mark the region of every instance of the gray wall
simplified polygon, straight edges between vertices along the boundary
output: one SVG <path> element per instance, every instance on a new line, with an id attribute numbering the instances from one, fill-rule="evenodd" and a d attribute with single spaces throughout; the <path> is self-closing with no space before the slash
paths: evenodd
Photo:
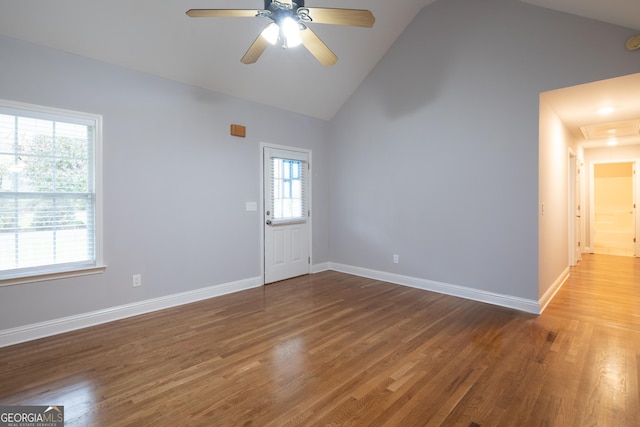
<path id="1" fill-rule="evenodd" d="M 624 42 L 635 31 L 536 7 L 513 0 L 445 0 L 425 7 L 341 110 L 331 124 L 331 227 L 330 246 L 331 260 L 335 262 L 536 300 L 539 294 L 538 268 L 538 143 L 539 94 L 544 91 L 636 72 L 640 69 L 640 56 L 624 50 Z M 400 254 L 400 264 L 392 264 L 393 253 Z"/>
<path id="2" fill-rule="evenodd" d="M 260 141 L 313 149 L 313 263 L 328 262 L 328 235 L 327 122 L 243 101 L 208 91 L 7 38 L 0 38 L 0 98 L 104 115 L 104 260 L 108 267 L 105 274 L 4 287 L 0 288 L 0 330 L 210 286 L 260 276 L 260 213 L 245 211 L 245 201 L 259 201 Z M 232 122 L 247 126 L 247 138 L 229 137 L 229 127 Z M 130 280 L 133 273 L 142 273 L 143 287 L 133 289 Z"/>

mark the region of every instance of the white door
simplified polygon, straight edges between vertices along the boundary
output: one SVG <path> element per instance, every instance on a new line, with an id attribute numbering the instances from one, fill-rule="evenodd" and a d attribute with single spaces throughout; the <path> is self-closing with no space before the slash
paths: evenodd
<path id="1" fill-rule="evenodd" d="M 309 166 L 309 152 L 267 147 L 263 147 L 264 217 L 264 267 L 265 283 L 270 283 L 310 273 L 310 255 Z"/>
<path id="2" fill-rule="evenodd" d="M 580 198 L 579 161 L 573 151 L 569 150 L 568 168 L 569 172 L 568 182 L 569 186 L 569 262 L 569 266 L 575 266 L 581 258 L 580 240 L 581 230 L 581 225 Z"/>
<path id="3" fill-rule="evenodd" d="M 636 243 L 634 189 L 634 162 L 622 162 L 618 163 L 594 164 L 594 188 L 593 186 L 595 219 L 594 226 L 594 252 L 600 254 L 606 254 L 628 256 L 634 256 Z"/>
<path id="4" fill-rule="evenodd" d="M 574 203 L 575 224 L 574 231 L 574 265 L 581 260 L 582 248 L 582 191 L 581 166 L 579 158 L 575 158 L 574 167 L 575 170 L 574 189 L 575 198 Z"/>

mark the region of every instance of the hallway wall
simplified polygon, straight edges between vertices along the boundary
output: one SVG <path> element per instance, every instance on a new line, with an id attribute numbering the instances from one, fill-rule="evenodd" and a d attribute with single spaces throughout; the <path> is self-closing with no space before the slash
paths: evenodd
<path id="1" fill-rule="evenodd" d="M 633 33 L 628 29 L 508 0 L 446 0 L 425 7 L 331 122 L 331 262 L 485 292 L 537 301 L 567 266 L 567 233 L 540 219 L 539 175 L 553 169 L 544 163 L 539 169 L 539 95 L 544 91 L 637 72 L 640 58 L 625 51 L 623 41 Z M 546 206 L 566 224 L 567 198 L 556 198 Z M 562 246 L 560 260 L 552 257 L 557 245 Z M 567 185 L 565 172 L 557 185 Z M 392 255 L 399 254 L 400 263 L 394 265 Z M 540 180 L 555 182 L 551 174 Z M 539 242 L 539 232 L 546 240 Z"/>

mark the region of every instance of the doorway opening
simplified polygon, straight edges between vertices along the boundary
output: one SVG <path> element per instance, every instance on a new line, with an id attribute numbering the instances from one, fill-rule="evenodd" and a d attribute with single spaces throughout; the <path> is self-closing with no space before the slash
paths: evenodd
<path id="1" fill-rule="evenodd" d="M 600 209 L 598 213 L 598 232 L 594 233 L 595 222 L 593 165 L 597 163 L 632 163 L 636 165 L 640 162 L 640 103 L 633 89 L 640 89 L 640 73 L 563 88 L 541 93 L 539 103 L 538 255 L 538 295 L 542 307 L 551 299 L 570 274 L 570 267 L 575 265 L 585 253 L 602 253 L 640 256 L 640 212 L 634 208 L 627 210 L 627 221 L 623 231 L 614 233 L 606 229 L 604 218 Z M 623 248 L 615 248 L 601 244 L 611 236 L 626 240 Z M 634 201 L 640 200 L 640 177 L 635 177 Z M 618 209 L 619 223 L 623 223 L 622 210 Z M 630 240 L 622 236 L 636 233 Z M 629 221 L 634 222 L 632 230 Z"/>
<path id="2" fill-rule="evenodd" d="M 592 176 L 593 212 L 592 218 L 593 252 L 597 254 L 603 254 L 625 256 L 635 256 L 636 236 L 635 211 L 635 202 L 634 198 L 635 190 L 635 162 L 619 162 L 615 163 L 594 163 Z"/>

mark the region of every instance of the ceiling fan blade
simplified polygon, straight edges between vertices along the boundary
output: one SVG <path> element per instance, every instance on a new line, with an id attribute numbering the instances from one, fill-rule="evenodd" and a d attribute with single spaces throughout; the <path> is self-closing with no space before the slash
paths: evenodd
<path id="1" fill-rule="evenodd" d="M 250 9 L 190 9 L 185 13 L 190 17 L 254 17 L 258 14 L 258 10 Z"/>
<path id="2" fill-rule="evenodd" d="M 325 66 L 329 66 L 333 65 L 337 62 L 338 58 L 326 45 L 308 26 L 306 29 L 300 31 L 300 36 L 304 45 L 321 64 Z"/>
<path id="3" fill-rule="evenodd" d="M 350 26 L 367 27 L 372 27 L 375 21 L 375 18 L 369 10 L 349 9 L 327 8 L 313 8 L 309 7 L 308 10 L 313 23 L 329 24 Z"/>
<path id="4" fill-rule="evenodd" d="M 265 50 L 269 45 L 269 43 L 260 33 L 240 61 L 245 64 L 252 64 L 256 62 L 260 57 Z"/>

